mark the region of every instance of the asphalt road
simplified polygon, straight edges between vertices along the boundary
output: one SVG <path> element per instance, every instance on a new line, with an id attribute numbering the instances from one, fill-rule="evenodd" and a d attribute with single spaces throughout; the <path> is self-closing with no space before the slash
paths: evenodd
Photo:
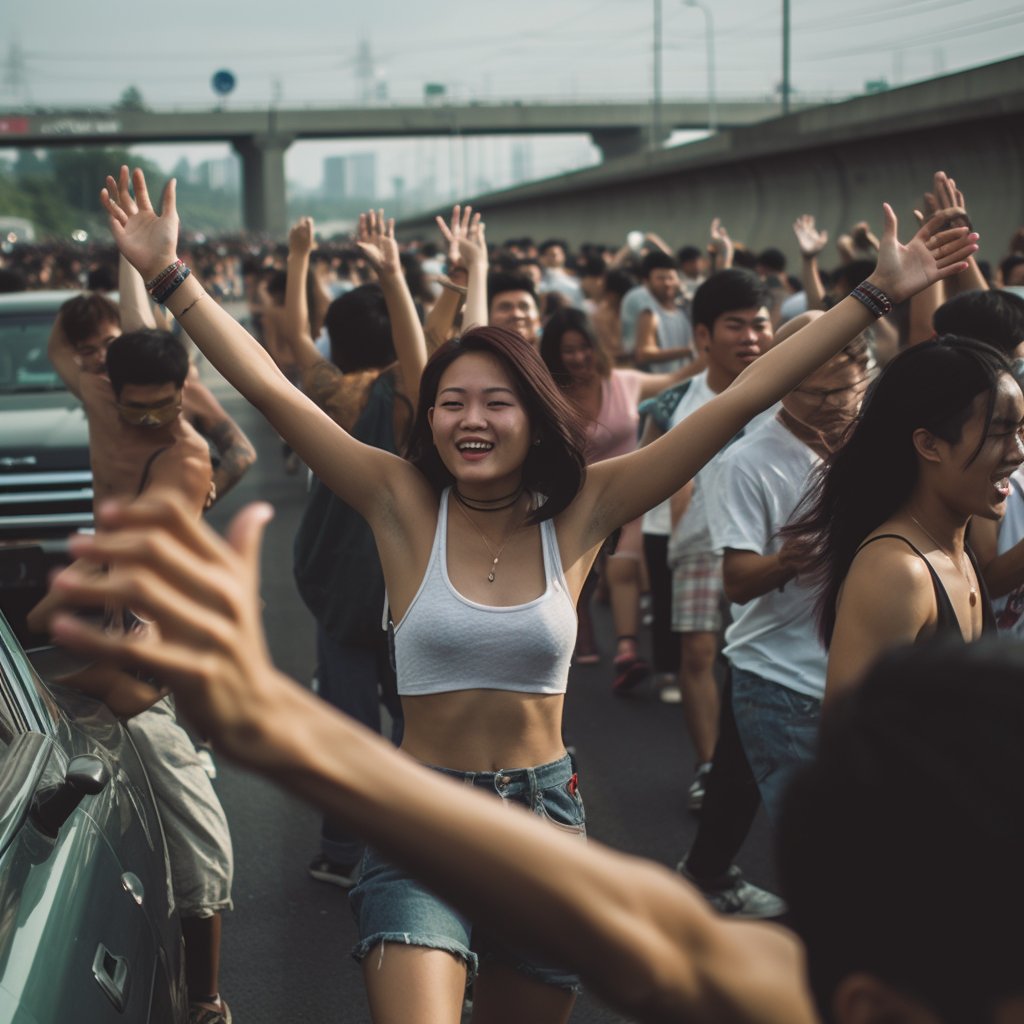
<path id="1" fill-rule="evenodd" d="M 220 989 L 230 1004 L 237 1024 L 279 1024 L 283 1021 L 369 1024 L 370 1018 L 359 969 L 348 953 L 357 936 L 344 892 L 308 878 L 306 866 L 318 849 L 319 815 L 266 781 L 220 760 L 216 786 L 231 824 L 235 850 L 234 911 L 225 916 Z M 611 648 L 613 636 L 608 609 L 597 605 L 594 613 L 603 659 L 600 665 L 572 668 L 566 706 L 565 737 L 576 749 L 591 839 L 673 866 L 693 840 L 697 820 L 683 809 L 694 760 L 679 706 L 662 704 L 650 690 L 625 698 L 612 696 Z M 256 445 L 260 459 L 239 486 L 211 511 L 210 522 L 222 531 L 234 511 L 255 498 L 272 502 L 277 513 L 267 532 L 263 555 L 264 620 L 273 657 L 280 668 L 307 685 L 315 668 L 313 619 L 297 595 L 291 575 L 291 546 L 305 497 L 305 470 L 292 477 L 284 472 L 279 439 L 263 418 L 204 365 L 203 376 Z M 772 887 L 769 827 L 761 814 L 738 860 L 750 880 Z M 585 994 L 573 1009 L 572 1024 L 612 1024 L 626 1019 Z"/>

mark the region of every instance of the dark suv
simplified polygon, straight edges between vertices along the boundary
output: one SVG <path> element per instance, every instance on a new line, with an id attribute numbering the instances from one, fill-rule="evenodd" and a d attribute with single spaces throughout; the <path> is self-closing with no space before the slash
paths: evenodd
<path id="1" fill-rule="evenodd" d="M 66 538 L 72 531 L 92 527 L 92 486 L 86 417 L 79 401 L 69 393 L 47 358 L 47 341 L 59 307 L 77 293 L 68 290 L 0 295 L 0 606 L 23 641 L 28 639 L 24 624 L 24 613 L 44 594 L 48 569 L 66 560 Z"/>

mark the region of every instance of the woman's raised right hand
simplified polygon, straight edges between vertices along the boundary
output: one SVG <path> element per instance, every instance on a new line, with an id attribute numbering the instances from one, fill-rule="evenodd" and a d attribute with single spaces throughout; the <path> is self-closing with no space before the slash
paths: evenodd
<path id="1" fill-rule="evenodd" d="M 121 166 L 118 182 L 108 175 L 107 186 L 101 191 L 100 198 L 110 217 L 110 228 L 119 250 L 147 282 L 176 260 L 179 224 L 175 199 L 176 179 L 170 179 L 164 189 L 161 214 L 157 216 L 150 199 L 143 172 L 137 167 L 130 177 L 128 166 Z M 132 197 L 129 185 L 134 185 L 135 198 Z"/>

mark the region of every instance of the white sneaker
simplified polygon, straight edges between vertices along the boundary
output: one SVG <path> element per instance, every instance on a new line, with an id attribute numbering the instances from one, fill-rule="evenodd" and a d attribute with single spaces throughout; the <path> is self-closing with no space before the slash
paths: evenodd
<path id="1" fill-rule="evenodd" d="M 712 768 L 712 762 L 707 762 L 697 766 L 695 777 L 688 788 L 687 807 L 690 811 L 697 811 L 701 810 L 705 793 L 705 787 L 706 779 Z"/>
<path id="2" fill-rule="evenodd" d="M 788 907 L 780 897 L 745 880 L 739 867 L 733 864 L 722 877 L 709 884 L 698 881 L 686 870 L 685 858 L 677 864 L 677 871 L 697 888 L 714 909 L 723 914 L 748 919 L 767 919 L 779 917 L 787 912 Z"/>
<path id="3" fill-rule="evenodd" d="M 659 699 L 663 702 L 669 704 L 678 704 L 682 702 L 682 695 L 681 690 L 678 686 L 673 684 L 664 686 L 658 689 L 658 693 Z"/>

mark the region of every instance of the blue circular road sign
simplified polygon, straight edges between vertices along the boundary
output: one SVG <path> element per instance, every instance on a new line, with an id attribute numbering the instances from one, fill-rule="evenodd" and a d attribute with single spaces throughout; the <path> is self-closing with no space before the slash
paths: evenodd
<path id="1" fill-rule="evenodd" d="M 229 70 L 220 70 L 213 75 L 211 82 L 212 87 L 214 91 L 222 95 L 226 95 L 232 91 L 237 83 L 235 77 Z"/>

